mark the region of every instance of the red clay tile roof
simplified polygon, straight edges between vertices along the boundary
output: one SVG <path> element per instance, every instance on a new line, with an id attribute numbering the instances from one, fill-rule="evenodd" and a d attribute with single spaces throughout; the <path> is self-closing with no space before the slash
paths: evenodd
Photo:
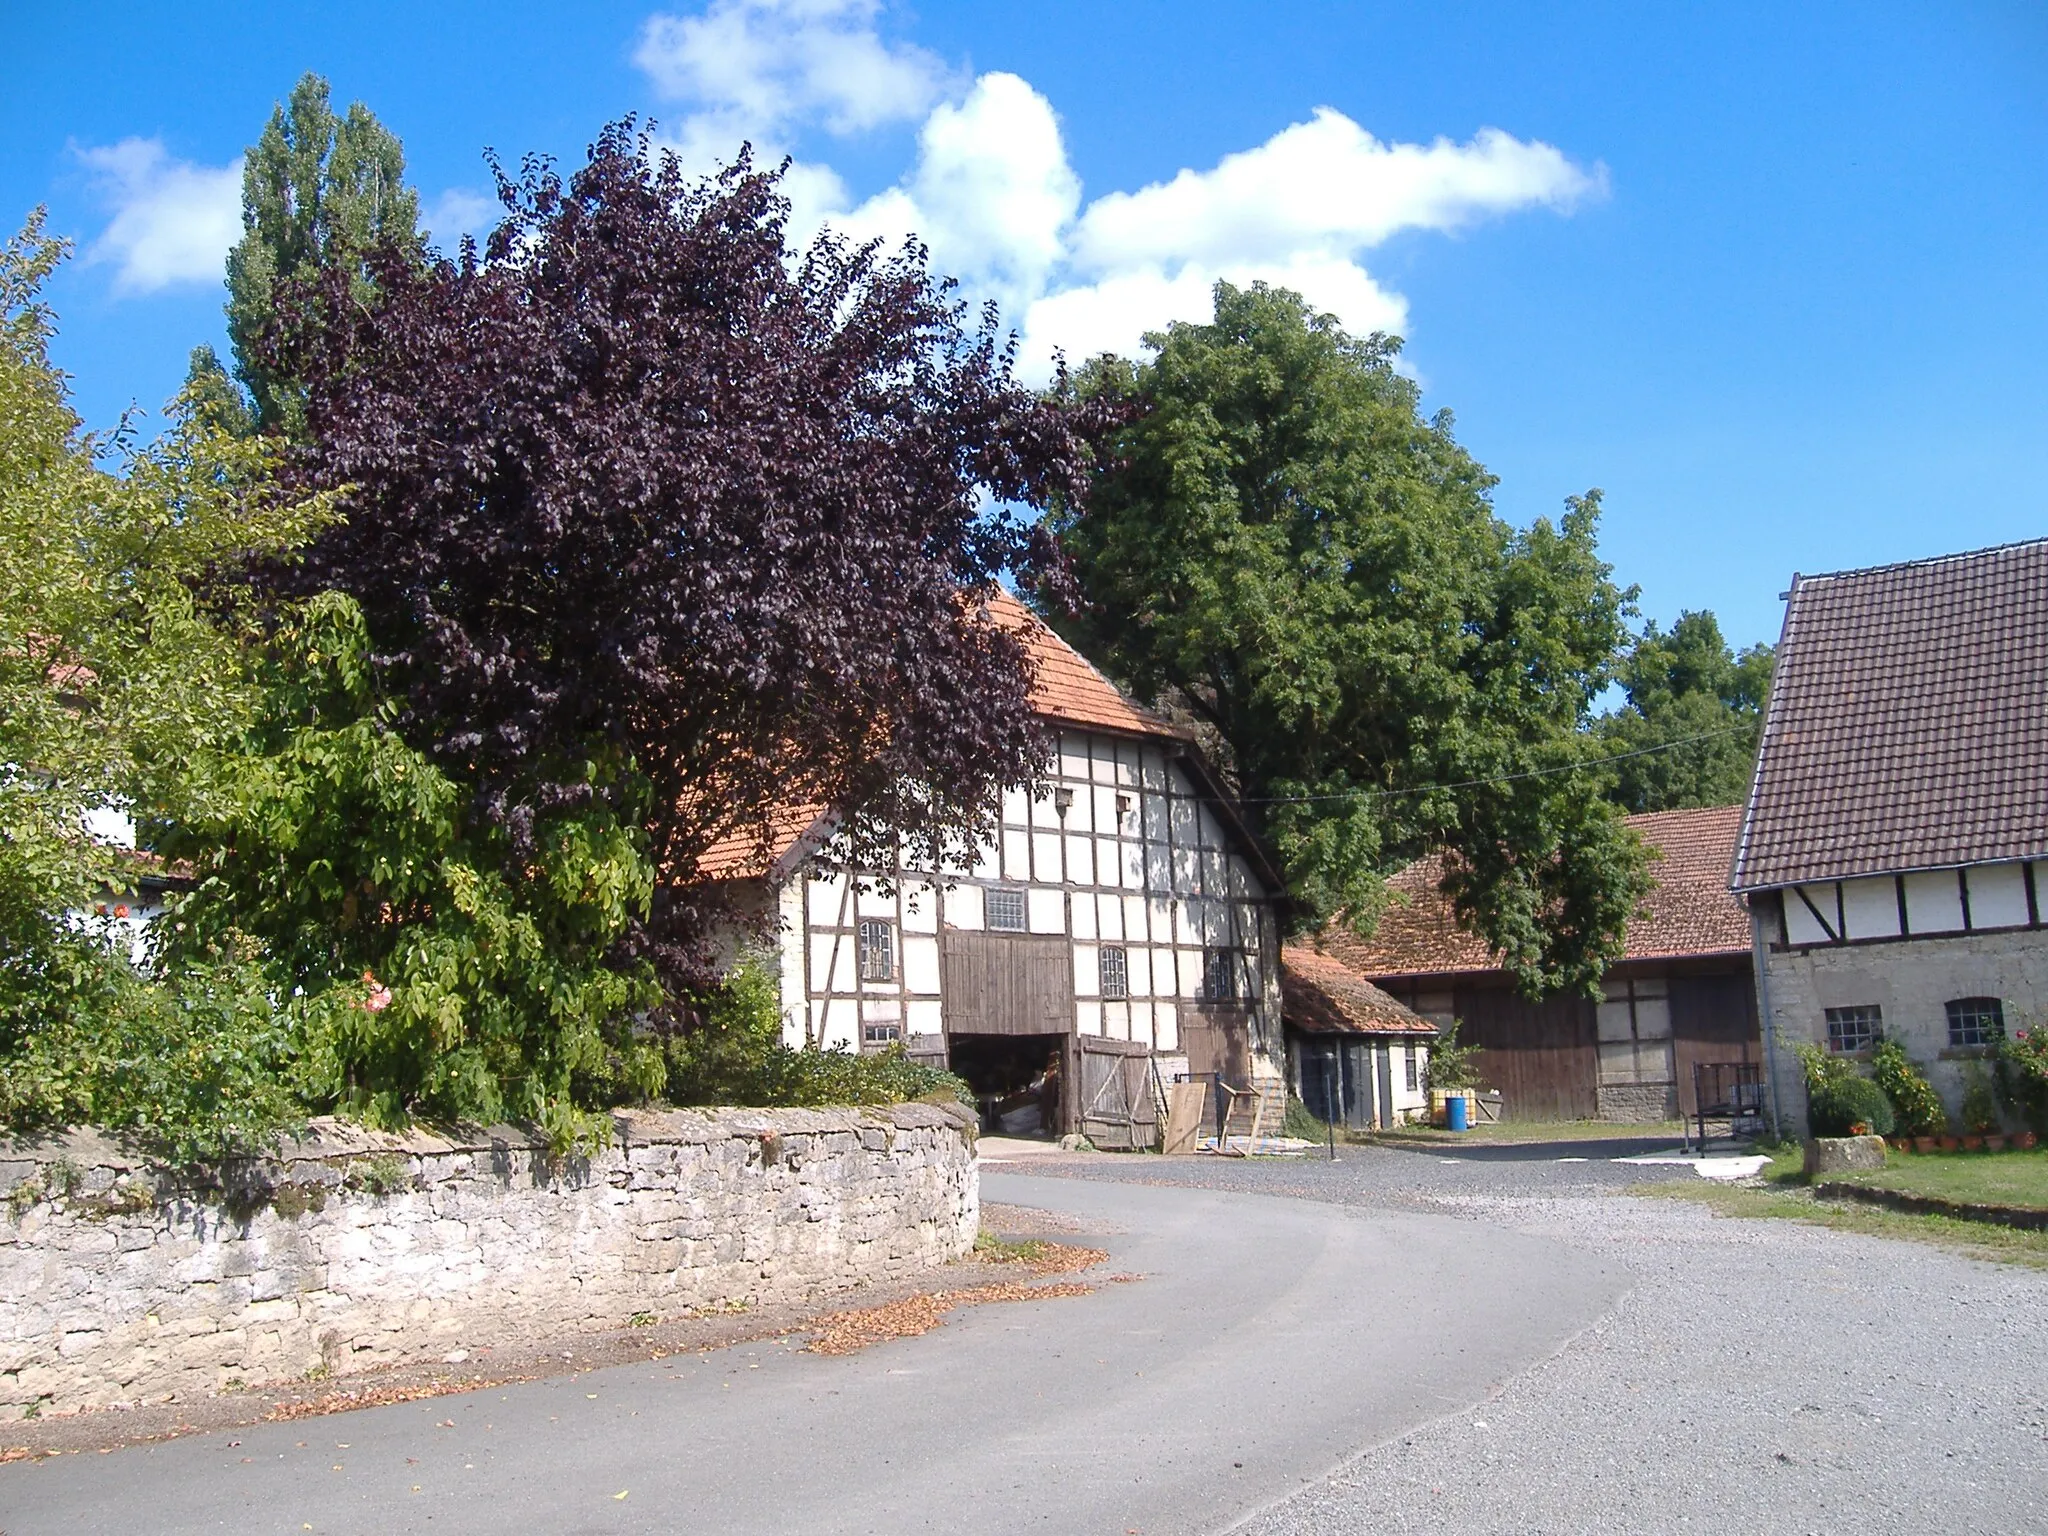
<path id="1" fill-rule="evenodd" d="M 1130 701 L 1089 662 L 1034 615 L 1013 595 L 999 589 L 987 601 L 988 611 L 996 624 L 1022 637 L 1035 672 L 1031 701 L 1039 714 L 1052 721 L 1131 734 L 1185 740 L 1189 733 Z"/>
<path id="2" fill-rule="evenodd" d="M 1189 733 L 1129 701 L 1103 675 L 1008 592 L 998 589 L 986 600 L 990 619 L 1021 637 L 1033 668 L 1032 702 L 1038 715 L 1055 723 L 1184 741 Z M 771 808 L 766 829 L 751 825 L 714 842 L 697 861 L 698 878 L 713 880 L 761 878 L 792 851 L 826 814 L 823 806 L 814 803 Z"/>
<path id="3" fill-rule="evenodd" d="M 1740 806 L 1640 814 L 1625 819 L 1662 858 L 1653 866 L 1657 883 L 1642 912 L 1627 925 L 1625 959 L 1640 960 L 1747 952 L 1752 938 L 1746 910 L 1727 888 L 1726 876 L 1742 815 Z M 1498 971 L 1500 962 L 1481 939 L 1458 926 L 1449 901 L 1439 890 L 1443 864 L 1434 856 L 1410 865 L 1387 882 L 1398 899 L 1383 912 L 1373 937 L 1363 938 L 1337 923 L 1315 937 L 1316 946 L 1367 976 L 1405 976 Z"/>
<path id="4" fill-rule="evenodd" d="M 751 826 L 735 830 L 712 842 L 698 858 L 696 866 L 697 879 L 732 880 L 758 879 L 766 875 L 820 824 L 826 813 L 824 807 L 813 804 L 770 808 L 766 826 Z"/>
<path id="5" fill-rule="evenodd" d="M 2048 539 L 1904 564 L 1795 579 L 1790 593 L 1758 763 L 1732 883 L 1740 891 L 1811 881 L 2048 855 Z"/>
<path id="6" fill-rule="evenodd" d="M 1435 1035 L 1436 1027 L 1339 960 L 1304 946 L 1285 946 L 1282 952 L 1281 987 L 1284 1023 L 1307 1033 L 1400 1034 Z"/>

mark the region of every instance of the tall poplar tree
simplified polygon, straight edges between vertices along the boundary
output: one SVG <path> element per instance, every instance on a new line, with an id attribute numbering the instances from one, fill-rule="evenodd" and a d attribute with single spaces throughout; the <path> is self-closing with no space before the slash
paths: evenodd
<path id="1" fill-rule="evenodd" d="M 305 387 L 295 361 L 300 351 L 291 335 L 296 294 L 313 288 L 322 269 L 335 264 L 347 270 L 353 295 L 367 305 L 377 286 L 366 257 L 380 246 L 422 252 L 416 192 L 405 184 L 402 144 L 358 101 L 338 118 L 331 109 L 329 82 L 310 71 L 295 85 L 288 102 L 278 106 L 245 160 L 243 200 L 244 236 L 228 257 L 228 326 L 237 377 L 251 394 L 258 427 L 296 437 L 305 434 Z"/>

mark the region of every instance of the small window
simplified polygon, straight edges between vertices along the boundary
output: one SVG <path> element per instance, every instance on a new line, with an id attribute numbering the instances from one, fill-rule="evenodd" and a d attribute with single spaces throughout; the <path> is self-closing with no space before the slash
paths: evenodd
<path id="1" fill-rule="evenodd" d="M 2001 999 L 1988 997 L 1974 997 L 1949 1001 L 1946 1006 L 1950 1047 L 1955 1048 L 1989 1047 L 1997 1045 L 2005 1037 Z"/>
<path id="2" fill-rule="evenodd" d="M 1211 1002 L 1232 1002 L 1238 999 L 1238 983 L 1242 952 L 1230 947 L 1209 947 L 1204 949 L 1204 967 L 1203 998 Z"/>
<path id="3" fill-rule="evenodd" d="M 997 888 L 986 891 L 986 909 L 987 925 L 992 931 L 1023 932 L 1027 929 L 1025 891 L 1014 888 Z"/>
<path id="4" fill-rule="evenodd" d="M 1875 1005 L 1825 1009 L 1828 1051 L 1839 1054 L 1852 1054 L 1871 1050 L 1881 1030 L 1881 1009 Z"/>
<path id="5" fill-rule="evenodd" d="M 1419 1071 L 1418 1048 L 1413 1044 L 1408 1044 L 1405 1048 L 1405 1089 L 1411 1093 L 1419 1091 Z"/>
<path id="6" fill-rule="evenodd" d="M 1121 946 L 1104 946 L 1099 951 L 1100 989 L 1102 998 L 1106 1000 L 1126 1000 L 1129 994 L 1127 950 Z"/>
<path id="7" fill-rule="evenodd" d="M 895 1021 L 871 1021 L 863 1024 L 862 1029 L 863 1046 L 869 1050 L 883 1050 L 902 1041 L 902 1025 Z"/>
<path id="8" fill-rule="evenodd" d="M 858 926 L 860 976 L 863 981 L 889 981 L 895 978 L 895 949 L 893 925 L 883 920 L 862 920 Z"/>

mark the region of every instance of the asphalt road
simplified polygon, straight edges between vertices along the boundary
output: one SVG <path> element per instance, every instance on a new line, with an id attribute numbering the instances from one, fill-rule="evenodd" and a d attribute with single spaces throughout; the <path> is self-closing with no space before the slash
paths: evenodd
<path id="1" fill-rule="evenodd" d="M 1609 1313 L 1631 1283 L 1623 1263 L 1579 1244 L 1381 1204 L 1346 1207 L 1267 1194 L 988 1173 L 985 1199 L 1073 1213 L 1107 1234 L 1083 1239 L 1112 1251 L 1109 1268 L 1146 1277 L 1077 1298 L 961 1309 L 938 1332 L 831 1359 L 771 1343 L 139 1448 L 0 1467 L 0 1529 L 13 1536 L 58 1532 L 579 1533 L 1092 1532 L 1156 1535 L 1222 1530 L 1261 1510 L 1286 1509 L 1358 1451 L 1480 1403 Z"/>

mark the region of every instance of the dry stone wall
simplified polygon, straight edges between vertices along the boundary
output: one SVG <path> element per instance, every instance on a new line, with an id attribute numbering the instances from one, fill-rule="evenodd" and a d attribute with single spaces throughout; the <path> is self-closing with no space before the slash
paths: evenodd
<path id="1" fill-rule="evenodd" d="M 522 1131 L 506 1128 L 448 1137 L 376 1135 L 326 1121 L 270 1159 L 223 1168 L 218 1186 L 197 1194 L 164 1185 L 141 1160 L 100 1138 L 78 1133 L 31 1145 L 0 1143 L 0 1418 L 178 1398 L 443 1354 L 535 1333 L 624 1327 L 636 1314 L 672 1315 L 709 1304 L 789 1300 L 942 1264 L 970 1249 L 978 1226 L 978 1179 L 966 1117 L 922 1104 L 872 1111 L 715 1111 L 617 1115 L 614 1144 L 588 1159 L 557 1163 Z"/>

